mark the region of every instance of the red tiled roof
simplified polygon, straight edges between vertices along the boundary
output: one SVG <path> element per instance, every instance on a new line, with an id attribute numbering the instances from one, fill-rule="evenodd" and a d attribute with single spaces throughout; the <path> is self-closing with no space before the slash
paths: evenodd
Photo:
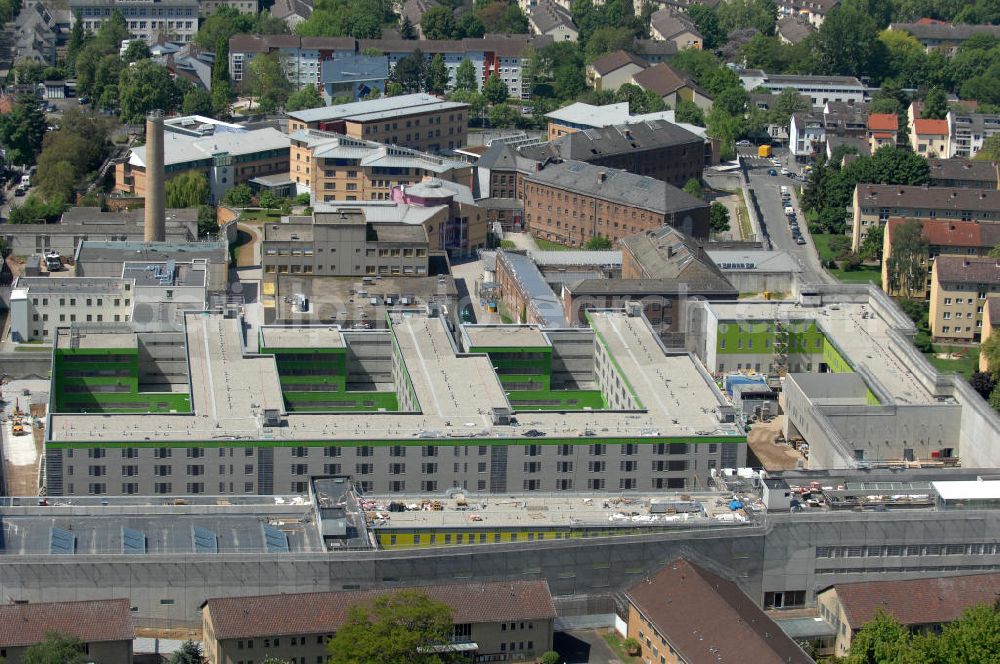
<path id="1" fill-rule="evenodd" d="M 833 586 L 852 628 L 857 628 L 872 619 L 879 608 L 892 615 L 904 625 L 920 625 L 950 622 L 960 618 L 965 609 L 980 603 L 992 605 L 1000 594 L 1000 573 L 983 574 L 899 581 L 883 581 L 837 584 Z"/>
<path id="2" fill-rule="evenodd" d="M 341 591 L 207 599 L 205 609 L 209 612 L 216 639 L 244 638 L 271 635 L 322 634 L 333 633 L 344 622 L 351 607 L 369 604 L 379 596 L 391 594 L 394 590 L 367 590 L 363 591 Z M 440 585 L 413 588 L 451 607 L 455 623 L 477 623 L 552 619 L 556 616 L 547 581 L 515 581 L 505 582 Z"/>
<path id="3" fill-rule="evenodd" d="M 30 646 L 41 642 L 47 632 L 55 631 L 73 635 L 88 643 L 128 640 L 135 639 L 129 599 L 104 600 L 0 605 L 0 647 L 11 647 Z"/>
<path id="4" fill-rule="evenodd" d="M 640 610 L 688 664 L 717 664 L 721 662 L 742 662 L 757 664 L 812 664 L 813 660 L 732 582 L 722 578 L 682 558 L 677 558 L 650 579 L 637 583 L 626 592 L 627 599 Z"/>
<path id="5" fill-rule="evenodd" d="M 1000 242 L 1000 224 L 938 219 L 923 219 L 922 235 L 931 246 L 947 246 L 977 248 L 993 247 Z M 899 227 L 911 219 L 894 217 L 887 220 L 890 242 Z"/>
<path id="6" fill-rule="evenodd" d="M 919 135 L 948 135 L 948 124 L 946 120 L 926 119 L 919 118 L 914 120 L 915 132 Z"/>
<path id="7" fill-rule="evenodd" d="M 875 131 L 898 131 L 898 118 L 896 114 L 870 114 L 868 118 L 868 129 Z"/>
<path id="8" fill-rule="evenodd" d="M 890 139 L 894 137 L 894 134 L 885 132 L 878 132 L 873 134 L 873 137 L 877 139 Z"/>

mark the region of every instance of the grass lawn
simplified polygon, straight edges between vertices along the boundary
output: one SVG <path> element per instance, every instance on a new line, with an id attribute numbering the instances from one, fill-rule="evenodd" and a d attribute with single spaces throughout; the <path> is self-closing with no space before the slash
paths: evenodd
<path id="1" fill-rule="evenodd" d="M 830 273 L 841 282 L 853 284 L 868 283 L 881 284 L 881 267 L 876 265 L 861 265 L 858 270 L 848 271 L 841 269 L 827 269 Z M 813 233 L 812 237 L 821 261 L 826 266 L 830 260 L 835 260 L 838 252 L 831 245 L 835 238 L 842 236 Z"/>
<path id="2" fill-rule="evenodd" d="M 924 354 L 928 360 L 935 368 L 944 373 L 957 373 L 968 379 L 978 369 L 979 357 L 979 347 L 959 347 L 943 345 L 933 345 L 934 352 Z M 960 359 L 944 359 L 936 357 L 936 353 L 956 353 L 965 353 Z"/>
<path id="3" fill-rule="evenodd" d="M 539 249 L 539 250 L 566 251 L 574 250 L 575 248 L 566 246 L 550 241 L 538 238 L 535 238 L 535 242 Z"/>
<path id="4" fill-rule="evenodd" d="M 35 344 L 31 342 L 24 342 L 32 345 L 26 345 L 20 344 L 15 346 L 14 349 L 17 352 L 51 352 L 53 347 L 46 345 L 44 346 Z"/>
<path id="5" fill-rule="evenodd" d="M 517 245 L 513 241 L 509 240 L 501 240 L 500 245 L 500 249 L 509 250 L 513 250 L 517 248 Z"/>
<path id="6" fill-rule="evenodd" d="M 636 663 L 642 661 L 638 658 L 632 657 L 627 654 L 623 645 L 623 640 L 617 632 L 611 632 L 603 635 L 604 639 L 610 648 L 621 662 L 627 663 Z"/>

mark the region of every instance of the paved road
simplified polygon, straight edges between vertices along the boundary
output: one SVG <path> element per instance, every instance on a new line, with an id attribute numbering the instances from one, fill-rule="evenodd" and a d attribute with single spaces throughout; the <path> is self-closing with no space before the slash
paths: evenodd
<path id="1" fill-rule="evenodd" d="M 621 664 L 621 660 L 617 658 L 602 637 L 602 630 L 573 630 L 564 632 L 557 632 L 554 636 L 554 648 L 561 656 L 562 664 Z"/>
<path id="2" fill-rule="evenodd" d="M 793 256 L 803 268 L 803 280 L 808 283 L 837 283 L 835 279 L 822 268 L 812 239 L 795 195 L 795 187 L 804 184 L 801 180 L 781 175 L 773 176 L 768 175 L 769 169 L 776 168 L 767 160 L 750 157 L 749 180 L 750 187 L 755 193 L 759 204 L 762 217 L 761 222 L 771 240 L 774 249 L 784 251 Z M 806 244 L 800 245 L 793 240 L 779 190 L 782 185 L 787 186 L 792 193 L 792 200 Z"/>

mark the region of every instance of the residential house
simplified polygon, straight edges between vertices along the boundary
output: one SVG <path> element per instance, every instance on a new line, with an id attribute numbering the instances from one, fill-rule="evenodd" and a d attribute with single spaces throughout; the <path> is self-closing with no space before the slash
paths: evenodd
<path id="1" fill-rule="evenodd" d="M 692 101 L 703 110 L 709 110 L 712 105 L 712 98 L 689 78 L 673 68 L 665 62 L 661 62 L 633 75 L 632 83 L 659 96 L 674 109 L 681 100 Z"/>
<path id="2" fill-rule="evenodd" d="M 236 664 L 240 661 L 263 661 L 269 657 L 310 663 L 327 658 L 326 642 L 348 619 L 350 609 L 355 606 L 370 606 L 376 599 L 388 596 L 400 589 L 379 589 L 218 598 L 209 598 L 202 607 L 204 653 L 209 664 Z M 552 648 L 553 626 L 556 615 L 547 581 L 509 581 L 426 586 L 414 589 L 449 607 L 454 626 L 450 641 L 439 645 L 450 652 L 461 652 L 474 661 L 534 660 Z"/>
<path id="3" fill-rule="evenodd" d="M 524 176 L 525 223 L 529 231 L 536 237 L 570 246 L 582 246 L 593 237 L 604 237 L 614 242 L 630 235 L 671 225 L 696 238 L 708 239 L 708 204 L 663 181 L 617 169 L 574 161 L 565 161 L 557 163 L 544 163 L 533 173 Z"/>
<path id="4" fill-rule="evenodd" d="M 632 82 L 632 76 L 646 69 L 649 65 L 641 58 L 623 50 L 619 50 L 599 58 L 587 66 L 586 71 L 588 85 L 597 91 L 605 91 L 614 92 L 623 84 Z"/>
<path id="5" fill-rule="evenodd" d="M 915 118 L 912 123 L 910 137 L 910 143 L 914 152 L 926 158 L 947 157 L 949 153 L 949 128 L 947 120 L 942 120 L 919 118 Z"/>
<path id="6" fill-rule="evenodd" d="M 676 558 L 654 575 L 639 581 L 625 591 L 623 597 L 627 613 L 627 635 L 640 643 L 642 661 L 647 664 L 717 664 L 721 661 L 750 662 L 757 664 L 813 664 L 813 659 L 792 639 L 732 581 L 683 558 Z"/>
<path id="7" fill-rule="evenodd" d="M 779 18 L 789 16 L 797 16 L 803 18 L 816 28 L 821 26 L 827 14 L 834 8 L 839 5 L 840 0 L 779 0 L 777 6 Z"/>
<path id="8" fill-rule="evenodd" d="M 921 224 L 922 229 L 921 234 L 928 244 L 928 253 L 920 262 L 928 270 L 926 288 L 910 294 L 913 298 L 926 299 L 930 289 L 935 257 L 940 255 L 985 256 L 1000 242 L 1000 223 L 989 223 L 940 219 L 918 219 L 893 217 L 885 225 L 883 237 L 882 289 L 893 296 L 901 295 L 898 289 L 890 287 L 888 275 L 888 259 L 892 254 L 893 242 L 901 226 L 909 222 Z"/>
<path id="9" fill-rule="evenodd" d="M 1000 130 L 1000 114 L 992 114 L 957 111 L 953 109 L 949 111 L 947 118 L 949 130 L 949 142 L 948 151 L 938 156 L 944 156 L 968 158 L 974 157 L 982 148 L 985 141 Z"/>
<path id="10" fill-rule="evenodd" d="M 994 188 L 1000 188 L 1000 166 L 997 162 L 982 160 L 973 160 L 958 158 L 932 159 L 928 160 L 930 171 L 930 185 L 934 187 L 953 187 L 989 189 Z"/>
<path id="11" fill-rule="evenodd" d="M 672 42 L 662 41 L 650 39 L 638 39 L 634 42 L 637 53 L 649 64 L 655 64 L 666 61 L 673 56 L 677 54 L 678 50 L 677 46 Z"/>
<path id="12" fill-rule="evenodd" d="M 837 101 L 829 101 L 824 105 L 823 112 L 824 129 L 828 140 L 830 136 L 849 136 L 863 138 L 868 138 L 869 130 L 868 120 L 869 116 L 867 108 L 865 104 L 850 103 Z M 884 119 L 879 122 L 884 125 L 892 122 Z"/>
<path id="13" fill-rule="evenodd" d="M 815 26 L 806 19 L 798 15 L 793 16 L 786 16 L 778 20 L 776 26 L 776 32 L 781 42 L 788 44 L 798 44 L 811 34 L 816 30 Z"/>
<path id="14" fill-rule="evenodd" d="M 372 141 L 433 152 L 460 147 L 466 143 L 468 104 L 445 101 L 429 94 L 418 93 L 356 102 L 305 110 L 287 112 L 289 133 L 310 129 L 333 132 L 361 140 Z"/>
<path id="15" fill-rule="evenodd" d="M 468 163 L 446 159 L 408 148 L 357 139 L 335 133 L 303 128 L 290 134 L 290 174 L 298 193 L 309 193 L 313 202 L 326 202 L 391 200 L 393 187 L 419 183 L 425 176 L 472 185 L 472 166 Z"/>
<path id="16" fill-rule="evenodd" d="M 940 577 L 924 577 L 919 579 L 838 583 L 817 593 L 817 602 L 822 618 L 836 628 L 835 656 L 844 657 L 849 653 L 853 638 L 864 625 L 870 622 L 881 612 L 888 614 L 912 632 L 939 632 L 941 627 L 962 617 L 965 610 L 979 604 L 993 605 L 1000 592 L 1000 572 Z"/>
<path id="17" fill-rule="evenodd" d="M 822 114 L 813 112 L 792 113 L 789 129 L 789 148 L 796 161 L 803 162 L 811 160 L 820 150 L 822 145 L 826 138 L 825 127 Z"/>
<path id="18" fill-rule="evenodd" d="M 578 36 L 578 29 L 572 19 L 571 12 L 552 0 L 542 0 L 531 7 L 527 14 L 529 21 L 529 25 L 533 34 L 551 36 L 555 42 L 576 41 Z"/>
<path id="19" fill-rule="evenodd" d="M 654 12 L 650 18 L 650 36 L 655 40 L 673 43 L 678 50 L 688 48 L 701 49 L 703 45 L 703 37 L 693 22 L 685 14 L 678 10 L 670 7 L 665 7 Z"/>
<path id="20" fill-rule="evenodd" d="M 951 343 L 971 343 L 978 340 L 983 321 L 984 308 L 988 297 L 1000 293 L 1000 259 L 984 256 L 940 255 L 935 259 L 931 281 L 929 322 L 932 337 L 936 342 Z"/>
<path id="21" fill-rule="evenodd" d="M 105 600 L 55 602 L 49 603 L 19 602 L 0 605 L 0 649 L 6 664 L 23 664 L 28 648 L 42 642 L 50 632 L 57 632 L 78 638 L 82 641 L 88 661 L 131 664 L 133 655 L 134 628 L 129 599 L 109 599 Z"/>
<path id="22" fill-rule="evenodd" d="M 959 46 L 974 35 L 983 34 L 1000 38 L 1000 26 L 994 25 L 978 25 L 954 24 L 925 18 L 913 23 L 893 23 L 889 26 L 891 30 L 907 32 L 919 41 L 928 52 L 938 51 L 950 56 L 954 54 Z"/>
<path id="23" fill-rule="evenodd" d="M 992 222 L 1000 221 L 1000 192 L 996 189 L 982 189 L 872 184 L 857 184 L 854 191 L 850 221 L 852 225 L 852 247 L 856 252 L 864 235 L 870 226 L 886 223 L 891 217 L 907 217 Z"/>
<path id="24" fill-rule="evenodd" d="M 868 134 L 869 148 L 872 153 L 884 146 L 895 147 L 897 139 L 898 123 L 898 116 L 895 114 L 870 114 L 868 117 Z"/>
<path id="25" fill-rule="evenodd" d="M 272 17 L 276 18 L 282 21 L 292 30 L 301 23 L 307 20 L 311 17 L 313 10 L 312 4 L 304 0 L 275 0 L 269 11 Z"/>
<path id="26" fill-rule="evenodd" d="M 850 135 L 827 135 L 825 141 L 825 155 L 828 160 L 832 160 L 838 147 L 844 146 L 849 150 L 842 157 L 840 163 L 842 165 L 848 163 L 857 156 L 871 156 L 869 140 Z"/>

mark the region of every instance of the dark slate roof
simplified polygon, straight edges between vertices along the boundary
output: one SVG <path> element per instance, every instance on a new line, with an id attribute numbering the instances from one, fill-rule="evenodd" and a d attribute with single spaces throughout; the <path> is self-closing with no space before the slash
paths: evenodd
<path id="1" fill-rule="evenodd" d="M 409 18 L 414 27 L 419 24 L 422 17 L 429 9 L 439 5 L 435 0 L 406 0 L 403 4 L 400 12 L 402 17 Z"/>
<path id="2" fill-rule="evenodd" d="M 791 43 L 796 44 L 800 42 L 810 35 L 815 29 L 808 21 L 796 16 L 788 16 L 777 21 L 776 29 L 779 35 Z"/>
<path id="3" fill-rule="evenodd" d="M 987 305 L 984 309 L 989 315 L 989 322 L 992 327 L 996 327 L 1000 326 L 1000 296 L 991 295 L 987 299 Z"/>
<path id="4" fill-rule="evenodd" d="M 903 625 L 921 625 L 951 622 L 961 617 L 965 609 L 980 603 L 993 605 L 1000 593 L 1000 572 L 973 575 L 918 579 L 901 581 L 881 581 L 835 584 L 833 588 L 852 628 L 856 628 L 871 620 L 879 609 L 891 614 Z"/>
<path id="5" fill-rule="evenodd" d="M 663 57 L 675 55 L 678 51 L 676 44 L 672 42 L 663 41 L 648 39 L 640 39 L 635 42 L 637 50 L 643 55 Z"/>
<path id="6" fill-rule="evenodd" d="M 932 184 L 936 180 L 946 181 L 963 180 L 981 182 L 987 185 L 995 186 L 998 182 L 998 163 L 984 160 L 973 160 L 957 158 L 928 160 Z"/>
<path id="7" fill-rule="evenodd" d="M 1000 211 L 1000 191 L 994 189 L 893 185 L 857 184 L 860 205 L 864 207 L 877 206 L 892 206 L 914 208 L 923 208 L 959 212 L 964 210 L 987 211 Z"/>
<path id="8" fill-rule="evenodd" d="M 734 288 L 702 246 L 673 227 L 665 227 L 654 231 L 650 231 L 625 238 L 620 241 L 623 253 L 631 255 L 650 279 L 680 281 L 702 291 L 723 292 L 735 292 Z"/>
<path id="9" fill-rule="evenodd" d="M 682 74 L 665 63 L 661 62 L 638 73 L 633 76 L 633 82 L 643 88 L 661 96 L 665 96 L 676 91 L 681 88 L 686 87 L 696 89 L 695 84 Z"/>
<path id="10" fill-rule="evenodd" d="M 0 647 L 13 647 L 30 646 L 43 641 L 47 632 L 55 631 L 76 636 L 86 643 L 118 641 L 135 639 L 129 599 L 102 600 L 42 603 L 12 604 L 0 605 Z"/>
<path id="11" fill-rule="evenodd" d="M 586 161 L 606 156 L 623 154 L 638 151 L 685 144 L 690 144 L 697 149 L 704 143 L 704 139 L 678 125 L 662 120 L 652 120 L 642 122 L 598 128 L 593 128 L 569 134 L 552 141 L 552 145 L 562 158 Z"/>
<path id="12" fill-rule="evenodd" d="M 313 9 L 312 5 L 302 0 L 276 0 L 270 11 L 271 15 L 276 18 L 283 20 L 294 15 L 307 19 L 311 16 Z"/>
<path id="13" fill-rule="evenodd" d="M 702 284 L 697 281 L 690 283 L 685 279 L 621 279 L 590 278 L 578 280 L 565 286 L 574 296 L 591 295 L 642 295 L 673 294 L 678 293 L 696 295 L 710 294 L 715 295 L 737 293 L 736 289 L 730 285 L 728 281 L 717 287 L 710 284 Z"/>
<path id="14" fill-rule="evenodd" d="M 682 558 L 677 558 L 653 577 L 635 584 L 626 593 L 626 597 L 658 631 L 687 664 L 718 664 L 722 662 L 752 662 L 756 664 L 813 664 L 813 660 L 769 617 L 744 594 L 737 585 Z"/>
<path id="15" fill-rule="evenodd" d="M 551 186 L 623 205 L 649 210 L 662 214 L 681 212 L 708 207 L 706 203 L 667 183 L 650 177 L 638 175 L 622 170 L 570 160 L 557 163 L 549 163 L 539 170 L 525 176 L 525 180 Z"/>
<path id="16" fill-rule="evenodd" d="M 394 590 L 360 590 L 208 599 L 206 603 L 217 639 L 247 638 L 272 635 L 327 634 L 335 632 L 344 622 L 351 606 L 367 605 L 379 597 L 391 594 Z M 414 589 L 450 606 L 454 623 L 484 623 L 510 621 L 552 619 L 556 616 L 547 581 L 516 581 L 509 582 L 473 583 L 427 586 Z"/>
<path id="17" fill-rule="evenodd" d="M 692 21 L 688 19 L 685 15 L 670 7 L 665 7 L 654 12 L 650 18 L 651 26 L 659 32 L 664 40 L 668 40 L 677 35 L 685 32 L 689 32 L 701 38 L 701 34 Z"/>
<path id="18" fill-rule="evenodd" d="M 591 67 L 602 76 L 619 69 L 629 64 L 633 64 L 644 69 L 648 65 L 643 59 L 635 55 L 622 50 L 619 50 L 597 59 L 591 63 Z"/>
<path id="19" fill-rule="evenodd" d="M 992 25 L 972 25 L 962 24 L 956 25 L 944 23 L 919 23 L 894 23 L 890 25 L 890 29 L 908 32 L 919 40 L 933 40 L 964 41 L 976 34 L 987 34 L 1000 38 L 1000 26 Z"/>
<path id="20" fill-rule="evenodd" d="M 542 0 L 529 10 L 529 16 L 532 22 L 539 31 L 544 34 L 561 26 L 565 26 L 570 28 L 575 31 L 577 29 L 572 19 L 570 12 L 560 5 L 550 0 Z"/>
<path id="21" fill-rule="evenodd" d="M 934 264 L 934 271 L 935 279 L 943 283 L 988 284 L 1000 284 L 1000 259 L 989 257 L 980 257 L 942 254 L 936 257 Z"/>

